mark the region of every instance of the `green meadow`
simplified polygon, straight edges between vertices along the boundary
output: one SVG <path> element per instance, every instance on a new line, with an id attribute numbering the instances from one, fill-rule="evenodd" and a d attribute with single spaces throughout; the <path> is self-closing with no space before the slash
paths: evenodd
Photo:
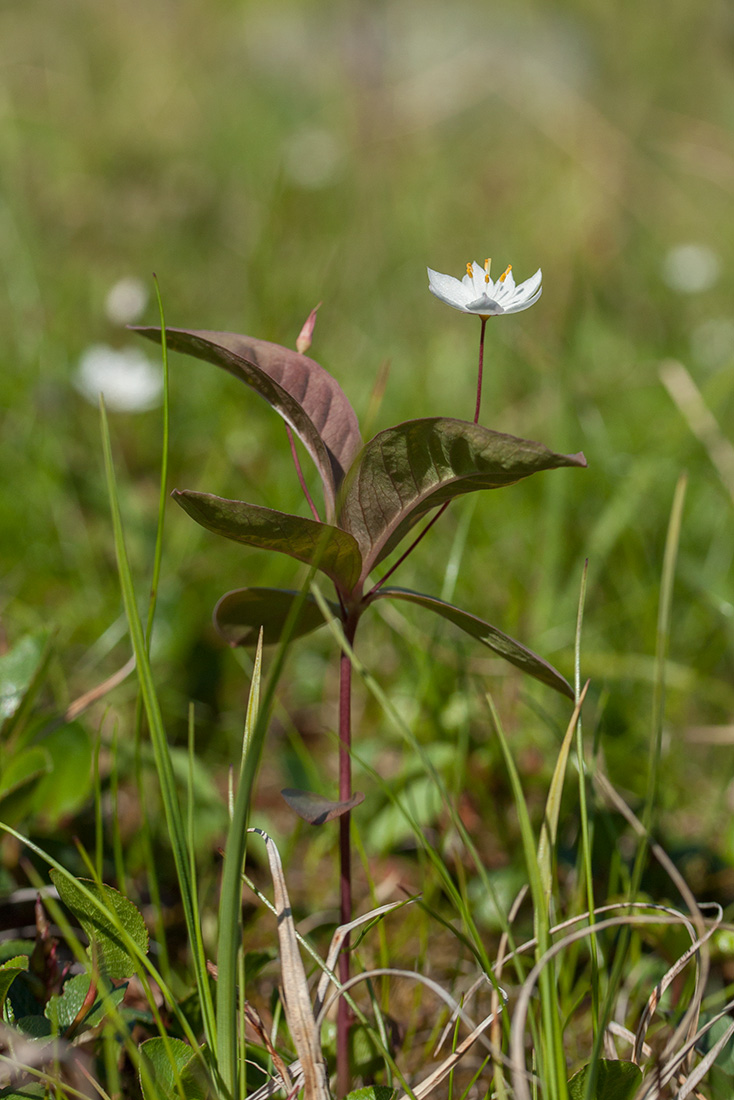
<path id="1" fill-rule="evenodd" d="M 136 918 L 118 910 L 126 966 L 112 966 L 69 876 L 47 913 L 68 966 L 22 1007 L 21 976 L 0 984 L 0 1096 L 248 1097 L 297 1053 L 280 990 L 284 947 L 266 905 L 245 886 L 241 916 L 221 908 L 222 850 L 236 844 L 237 792 L 253 781 L 241 813 L 277 843 L 297 928 L 323 958 L 339 918 L 338 824 L 308 825 L 281 798 L 281 788 L 301 788 L 336 801 L 339 656 L 333 623 L 283 646 L 229 649 L 211 618 L 223 592 L 250 585 L 308 591 L 308 565 L 219 537 L 195 523 L 167 494 L 183 488 L 309 517 L 282 421 L 254 391 L 209 363 L 168 350 L 168 427 L 164 425 L 161 350 L 125 325 L 160 325 L 158 290 L 167 327 L 240 333 L 293 348 L 309 312 L 319 304 L 310 355 L 336 379 L 357 412 L 364 438 L 413 418 L 473 418 L 480 324 L 429 294 L 426 266 L 461 278 L 471 260 L 524 281 L 542 267 L 543 295 L 529 310 L 487 321 L 481 425 L 570 454 L 583 451 L 588 467 L 548 470 L 496 492 L 460 495 L 390 579 L 476 614 L 549 661 L 585 699 L 562 780 L 557 770 L 574 705 L 444 620 L 404 601 L 377 600 L 357 633 L 352 702 L 353 788 L 366 796 L 351 816 L 354 913 L 414 899 L 353 936 L 352 969 L 411 969 L 440 984 L 458 1003 L 481 972 L 487 987 L 468 1002 L 475 1022 L 490 1013 L 497 956 L 533 937 L 548 950 L 556 923 L 611 902 L 669 905 L 693 924 L 619 926 L 571 945 L 541 972 L 523 1048 L 532 1096 L 594 1100 L 696 1095 L 725 1100 L 734 1092 L 734 1059 L 728 1039 L 689 1094 L 681 1077 L 654 1083 L 671 1037 L 693 1003 L 691 1036 L 730 1001 L 734 962 L 727 924 L 734 904 L 734 308 L 732 11 L 724 1 L 608 5 L 597 0 L 433 3 L 414 0 L 106 0 L 3 0 L 0 18 L 0 818 L 10 829 L 0 841 L 0 965 L 36 938 L 34 908 L 18 892 L 48 884 L 48 856 L 111 904 L 100 883 L 117 888 L 145 917 L 158 992 L 148 987 Z M 467 1033 L 431 988 L 383 973 L 353 996 L 371 1022 L 354 1024 L 350 1084 L 368 1100 L 408 1095 Z M 430 1095 L 524 1100 L 523 1084 L 496 1051 L 515 1058 L 510 1020 L 535 950 L 500 979 L 509 1007 L 466 1054 Z M 657 842 L 697 900 L 723 907 L 696 978 L 691 964 L 670 980 L 640 1054 L 609 1022 L 634 1034 L 650 994 L 708 921 L 654 854 Z M 60 1070 L 24 1078 L 30 1055 L 5 1034 L 35 1014 L 73 1051 Z M 97 1018 L 52 1019 L 43 1007 L 87 969 L 103 1003 Z M 265 1025 L 223 1023 L 222 958 Z M 273 890 L 264 847 L 248 841 L 247 874 L 269 898 Z M 140 1043 L 165 1035 L 199 1053 L 200 1074 L 165 1043 L 140 1064 Z M 154 620 L 133 672 L 130 622 L 136 608 L 145 629 L 155 576 Z M 97 394 L 101 359 L 116 376 L 105 395 L 113 484 Z M 608 1066 L 639 1061 L 645 1077 L 620 1084 Z M 334 1073 L 335 1023 L 328 1018 L 319 1041 Z M 239 1044 L 236 1074 L 228 1075 L 222 1032 Z M 319 494 L 318 474 L 299 450 L 309 492 Z M 161 458 L 167 451 L 166 502 L 160 525 Z M 67 1069 L 83 1048 L 86 1085 Z M 102 979 L 127 986 L 114 1008 Z M 695 1043 L 700 1062 L 721 1025 Z M 450 1033 L 437 1061 L 433 1049 L 448 1020 Z M 636 830 L 605 782 L 642 825 Z"/>

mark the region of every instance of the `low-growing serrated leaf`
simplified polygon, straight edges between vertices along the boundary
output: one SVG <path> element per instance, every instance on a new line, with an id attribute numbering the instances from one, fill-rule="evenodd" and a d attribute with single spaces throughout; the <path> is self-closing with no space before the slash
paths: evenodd
<path id="1" fill-rule="evenodd" d="M 597 1065 L 596 1087 L 591 1100 L 632 1100 L 643 1080 L 643 1073 L 639 1066 L 628 1061 L 600 1059 Z M 591 1068 L 588 1064 L 568 1081 L 569 1100 L 584 1100 L 587 1083 Z"/>
<path id="2" fill-rule="evenodd" d="M 302 595 L 297 591 L 254 587 L 234 590 L 225 594 L 216 605 L 213 617 L 216 628 L 230 646 L 253 646 L 257 644 L 259 632 L 262 626 L 264 644 L 275 644 L 279 642 L 294 603 Z M 314 598 L 309 594 L 303 600 L 291 637 L 296 638 L 311 632 L 324 624 L 324 619 Z M 330 607 L 336 617 L 340 617 L 340 608 L 331 602 Z"/>
<path id="3" fill-rule="evenodd" d="M 0 941 L 0 962 L 5 963 L 16 960 L 19 956 L 25 956 L 29 957 L 33 952 L 35 945 L 35 940 L 23 939 L 18 938 Z"/>
<path id="4" fill-rule="evenodd" d="M 363 793 L 355 792 L 349 800 L 333 801 L 325 798 L 315 793 L 291 788 L 281 790 L 281 795 L 293 811 L 305 821 L 312 825 L 321 825 L 341 817 L 363 802 L 365 797 Z"/>
<path id="5" fill-rule="evenodd" d="M 2 1017 L 6 999 L 11 986 L 17 976 L 22 973 L 28 970 L 29 960 L 27 955 L 21 955 L 9 959 L 0 966 L 0 1019 Z"/>
<path id="6" fill-rule="evenodd" d="M 75 1022 L 89 991 L 91 978 L 89 974 L 83 973 L 74 976 L 65 983 L 61 993 L 51 996 L 44 1009 L 44 1014 L 51 1023 L 56 1032 L 62 1034 Z M 104 989 L 97 989 L 95 999 L 79 1023 L 81 1027 L 87 1028 L 98 1026 L 108 1013 L 110 1005 L 118 1006 L 124 998 L 127 987 L 127 983 L 114 988 L 106 982 Z"/>
<path id="7" fill-rule="evenodd" d="M 359 548 L 355 539 L 347 533 L 335 527 L 306 518 L 238 501 L 189 490 L 173 490 L 172 497 L 194 520 L 212 532 L 250 546 L 279 552 L 316 567 L 348 592 L 352 590 L 360 575 L 362 564 Z"/>
<path id="8" fill-rule="evenodd" d="M 134 904 L 111 886 L 103 885 L 101 890 L 94 881 L 82 879 L 73 881 L 56 869 L 51 869 L 50 875 L 61 899 L 76 917 L 90 941 L 90 954 L 95 960 L 99 970 L 115 981 L 129 977 L 134 973 L 137 965 L 120 930 L 120 926 L 141 953 L 146 955 L 148 948 L 148 933 L 142 916 Z M 97 904 L 80 889 L 80 883 L 96 900 Z"/>
<path id="9" fill-rule="evenodd" d="M 167 347 L 208 361 L 226 370 L 255 390 L 281 415 L 299 437 L 316 464 L 322 479 L 329 518 L 333 515 L 336 492 L 362 443 L 356 415 L 338 382 L 319 364 L 306 356 L 276 344 L 242 335 L 224 332 L 187 330 L 166 327 Z M 140 326 L 132 329 L 147 338 L 160 342 L 160 328 Z"/>
<path id="10" fill-rule="evenodd" d="M 164 1038 L 159 1036 L 144 1041 L 140 1047 L 140 1055 L 155 1089 L 151 1090 L 141 1066 L 140 1079 L 144 1100 L 181 1100 L 178 1081 L 186 1100 L 205 1100 L 211 1094 L 200 1059 L 196 1051 L 184 1041 L 172 1037 Z"/>
<path id="11" fill-rule="evenodd" d="M 376 598 L 393 598 L 417 604 L 447 619 L 519 669 L 570 698 L 574 698 L 573 690 L 566 680 L 553 666 L 526 647 L 490 624 L 470 613 L 462 610 L 435 597 L 396 587 L 384 587 L 378 591 Z"/>
<path id="12" fill-rule="evenodd" d="M 410 421 L 382 431 L 367 443 L 352 465 L 343 490 L 338 518 L 338 526 L 351 533 L 359 545 L 363 559 L 362 579 L 395 548 L 415 523 L 431 509 L 465 493 L 508 486 L 537 472 L 564 466 L 586 466 L 583 454 L 566 455 L 553 453 L 542 444 L 493 431 L 472 423 L 448 418 L 428 418 Z"/>
<path id="13" fill-rule="evenodd" d="M 40 1013 L 36 1015 L 30 1015 L 18 1017 L 14 1020 L 14 1027 L 24 1035 L 29 1038 L 34 1039 L 40 1039 L 48 1037 L 52 1034 L 51 1023 Z"/>
<path id="14" fill-rule="evenodd" d="M 40 631 L 23 637 L 6 653 L 0 656 L 0 724 L 14 716 L 28 696 L 34 694 L 41 680 L 50 656 L 50 637 L 48 631 Z"/>
<path id="15" fill-rule="evenodd" d="M 32 1083 L 21 1088 L 13 1086 L 0 1090 L 0 1100 L 44 1100 L 48 1095 L 47 1086 L 43 1083 Z"/>

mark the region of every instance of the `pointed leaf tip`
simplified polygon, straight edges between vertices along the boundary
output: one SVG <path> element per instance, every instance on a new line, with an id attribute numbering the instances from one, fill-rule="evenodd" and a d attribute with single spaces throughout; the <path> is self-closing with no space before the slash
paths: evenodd
<path id="1" fill-rule="evenodd" d="M 365 800 L 365 794 L 356 791 L 349 800 L 339 801 L 332 801 L 312 792 L 289 788 L 281 790 L 281 795 L 293 811 L 305 821 L 312 825 L 319 825 L 327 823 L 346 814 Z"/>
<path id="2" fill-rule="evenodd" d="M 539 472 L 560 467 L 587 465 L 583 454 L 569 455 L 554 453 L 540 443 L 493 431 L 476 424 L 449 418 L 427 418 L 408 421 L 380 432 L 365 445 L 350 469 L 342 495 L 338 525 L 355 537 L 362 553 L 363 567 L 361 580 L 395 548 L 416 522 L 434 508 L 460 495 L 473 491 L 506 487 Z"/>
<path id="3" fill-rule="evenodd" d="M 562 675 L 551 664 L 505 633 L 471 613 L 465 611 L 435 597 L 396 587 L 384 587 L 377 594 L 376 598 L 387 598 L 398 599 L 417 604 L 440 615 L 483 644 L 498 655 L 522 671 L 571 699 L 575 699 L 573 689 Z"/>

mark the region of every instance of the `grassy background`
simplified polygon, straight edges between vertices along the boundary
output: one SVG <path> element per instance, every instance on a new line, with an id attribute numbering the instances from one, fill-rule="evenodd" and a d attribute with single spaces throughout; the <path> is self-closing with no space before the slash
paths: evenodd
<path id="1" fill-rule="evenodd" d="M 102 472 L 98 414 L 71 385 L 79 357 L 95 341 L 128 347 L 134 340 L 104 318 L 104 297 L 120 277 L 159 278 L 169 325 L 241 331 L 292 346 L 308 310 L 322 300 L 312 354 L 337 377 L 372 431 L 423 414 L 472 417 L 478 323 L 441 305 L 427 293 L 425 265 L 460 276 L 467 260 L 494 256 L 495 274 L 511 262 L 518 281 L 543 266 L 545 294 L 531 311 L 489 325 L 483 423 L 566 451 L 585 450 L 589 469 L 553 471 L 507 491 L 457 502 L 395 580 L 430 592 L 453 589 L 454 599 L 535 648 L 570 676 L 576 607 L 584 558 L 590 567 L 582 672 L 592 677 L 586 731 L 600 735 L 613 779 L 634 796 L 644 790 L 659 584 L 668 514 L 679 472 L 689 475 L 673 615 L 662 793 L 663 824 L 670 846 L 699 846 L 700 883 L 731 897 L 730 746 L 691 742 L 695 726 L 732 727 L 733 519 L 726 450 L 714 461 L 661 382 L 660 365 L 670 358 L 683 362 L 727 436 L 734 406 L 734 237 L 731 225 L 734 19 L 729 4 L 517 0 L 516 4 L 203 0 L 5 1 L 0 10 L 0 511 L 3 631 L 10 642 L 40 623 L 58 630 L 54 705 L 60 708 L 128 658 Z M 544 790 L 568 708 L 412 609 L 364 625 L 359 650 L 433 754 L 493 864 L 513 882 L 515 833 L 503 818 L 504 784 L 480 695 L 489 687 L 497 697 L 530 790 Z M 196 699 L 200 742 L 211 763 L 225 765 L 240 739 L 245 684 L 240 664 L 209 627 L 211 607 L 225 589 L 249 583 L 295 585 L 301 575 L 294 563 L 215 540 L 170 504 L 154 659 L 172 739 L 183 739 L 188 699 Z M 172 363 L 172 486 L 202 489 L 282 509 L 303 510 L 282 427 L 265 405 L 213 367 L 176 356 Z M 283 835 L 293 828 L 274 794 L 283 782 L 332 792 L 335 666 L 326 632 L 293 648 L 259 788 L 262 818 Z M 155 531 L 160 412 L 112 416 L 130 548 L 141 595 L 146 593 Z M 435 819 L 436 807 L 373 703 L 357 698 L 358 749 Z M 388 802 L 375 797 L 366 835 L 368 850 L 390 854 L 402 841 Z M 707 249 L 716 274 L 703 288 L 670 251 L 687 243 Z M 128 726 L 135 689 L 130 681 L 89 722 Z M 308 869 L 314 872 L 333 842 L 326 830 L 310 845 Z M 384 401 L 375 411 L 369 396 L 383 364 L 391 367 Z"/>

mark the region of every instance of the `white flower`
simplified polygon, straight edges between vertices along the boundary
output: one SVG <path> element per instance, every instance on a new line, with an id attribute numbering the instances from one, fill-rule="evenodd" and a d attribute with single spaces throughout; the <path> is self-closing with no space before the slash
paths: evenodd
<path id="1" fill-rule="evenodd" d="M 138 412 L 150 409 L 160 404 L 163 385 L 162 373 L 137 348 L 117 349 L 103 345 L 91 345 L 82 355 L 74 379 L 75 388 L 91 403 L 97 404 L 101 392 L 109 409 L 122 412 Z"/>
<path id="2" fill-rule="evenodd" d="M 134 323 L 139 320 L 146 308 L 149 295 L 145 284 L 139 279 L 135 277 L 126 277 L 117 281 L 110 289 L 106 297 L 104 306 L 107 317 L 112 323 L 122 325 Z"/>
<path id="3" fill-rule="evenodd" d="M 668 251 L 663 262 L 663 277 L 668 286 L 677 291 L 687 294 L 705 291 L 714 285 L 721 272 L 721 259 L 714 250 L 706 244 L 690 243 L 674 246 Z"/>
<path id="4" fill-rule="evenodd" d="M 542 292 L 541 282 L 542 274 L 540 269 L 530 278 L 517 286 L 511 273 L 511 264 L 495 283 L 490 276 L 491 260 L 487 259 L 483 268 L 475 262 L 467 264 L 467 274 L 460 280 L 428 268 L 429 289 L 440 300 L 460 311 L 486 318 L 492 316 L 518 312 L 528 308 L 538 300 Z"/>

